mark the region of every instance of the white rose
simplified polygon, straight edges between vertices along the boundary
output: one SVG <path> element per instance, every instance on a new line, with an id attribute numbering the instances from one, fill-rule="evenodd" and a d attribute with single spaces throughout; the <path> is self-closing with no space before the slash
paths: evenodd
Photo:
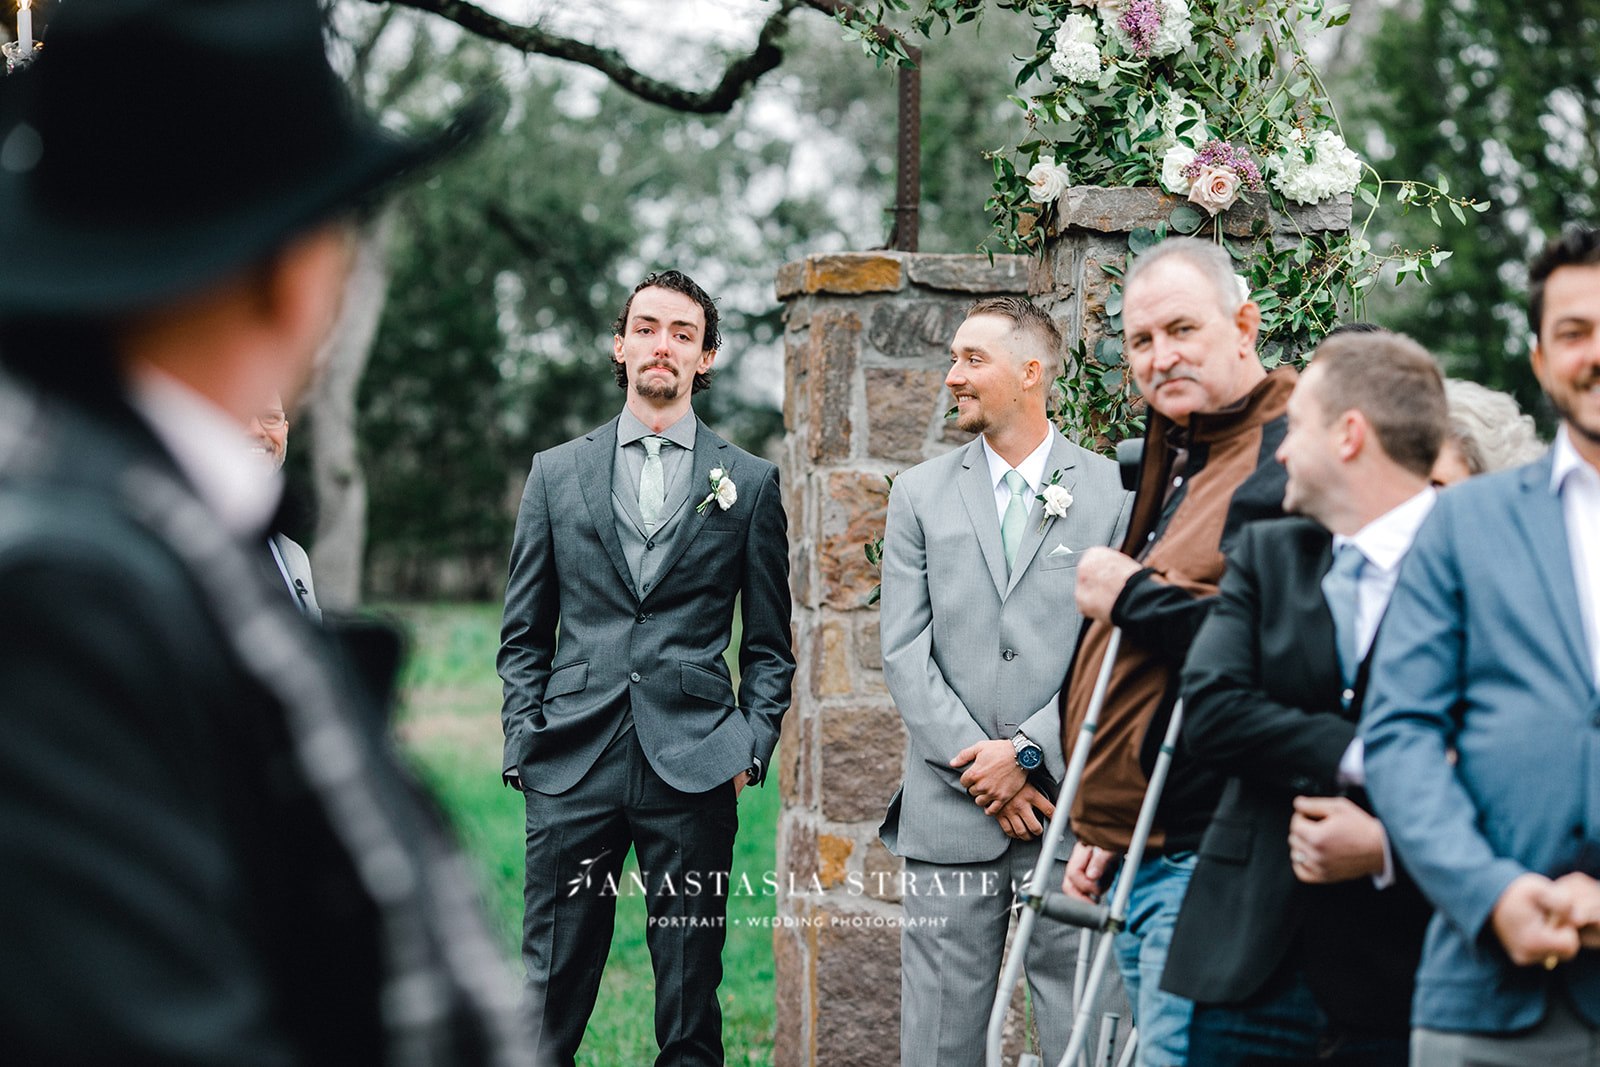
<path id="1" fill-rule="evenodd" d="M 715 500 L 721 510 L 729 510 L 737 500 L 737 492 L 735 484 L 731 479 L 724 477 L 719 480 L 715 493 Z"/>
<path id="2" fill-rule="evenodd" d="M 1190 180 L 1182 173 L 1195 159 L 1197 154 L 1194 148 L 1180 143 L 1169 148 L 1163 156 L 1160 180 L 1162 186 L 1167 192 L 1180 195 L 1189 194 L 1191 187 Z"/>
<path id="3" fill-rule="evenodd" d="M 1044 505 L 1044 511 L 1047 516 L 1058 517 L 1064 516 L 1067 510 L 1073 502 L 1073 496 L 1065 487 L 1058 484 L 1051 484 L 1043 487 L 1041 494 Z"/>
<path id="4" fill-rule="evenodd" d="M 1055 34 L 1054 47 L 1049 64 L 1058 77 L 1073 84 L 1096 80 L 1101 72 L 1101 59 L 1093 17 L 1081 14 L 1073 13 L 1066 16 Z"/>
<path id="5" fill-rule="evenodd" d="M 1272 184 L 1286 199 L 1304 204 L 1310 204 L 1353 191 L 1359 183 L 1362 172 L 1362 162 L 1336 131 L 1324 130 L 1311 138 L 1312 160 L 1306 161 L 1305 136 L 1295 128 L 1284 140 L 1279 155 L 1267 161 L 1271 172 Z"/>
<path id="6" fill-rule="evenodd" d="M 1226 166 L 1213 166 L 1201 169 L 1194 179 L 1188 197 L 1189 201 L 1206 210 L 1213 216 L 1232 206 L 1239 197 L 1240 176 L 1231 168 Z"/>
<path id="7" fill-rule="evenodd" d="M 1065 166 L 1056 164 L 1054 156 L 1043 156 L 1028 172 L 1026 178 L 1029 185 L 1029 197 L 1036 203 L 1045 204 L 1055 201 L 1071 185 L 1071 178 Z"/>
<path id="8" fill-rule="evenodd" d="M 725 471 L 719 467 L 714 467 L 709 472 L 709 481 L 715 486 L 719 484 L 725 477 Z"/>

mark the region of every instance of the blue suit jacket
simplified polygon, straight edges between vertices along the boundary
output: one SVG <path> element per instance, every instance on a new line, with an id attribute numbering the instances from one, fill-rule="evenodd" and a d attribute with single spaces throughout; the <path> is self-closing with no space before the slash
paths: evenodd
<path id="1" fill-rule="evenodd" d="M 1528 870 L 1554 876 L 1576 870 L 1600 875 L 1600 703 L 1586 649 L 1560 498 L 1550 491 L 1551 457 L 1529 466 L 1469 481 L 1444 492 L 1403 565 L 1373 669 L 1363 727 L 1369 790 L 1399 855 L 1438 910 L 1428 932 L 1413 1010 L 1413 1025 L 1440 1030 L 1502 1032 L 1533 1026 L 1543 1017 L 1549 992 L 1564 982 L 1583 1016 L 1600 1025 L 1600 953 L 1585 952 L 1555 972 L 1513 967 L 1488 924 L 1494 904 L 1511 880 Z"/>

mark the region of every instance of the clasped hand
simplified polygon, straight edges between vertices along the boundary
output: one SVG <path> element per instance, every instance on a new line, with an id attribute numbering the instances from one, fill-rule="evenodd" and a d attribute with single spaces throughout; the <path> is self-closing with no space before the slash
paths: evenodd
<path id="1" fill-rule="evenodd" d="M 1520 967 L 1541 964 L 1548 969 L 1574 957 L 1580 949 L 1600 949 L 1600 882 L 1585 873 L 1573 872 L 1553 880 L 1541 874 L 1529 872 L 1515 878 L 1502 893 L 1491 914 L 1491 926 L 1513 962 Z"/>
<path id="2" fill-rule="evenodd" d="M 1051 818 L 1055 812 L 1052 802 L 1028 782 L 1026 772 L 1016 763 L 1016 748 L 1009 740 L 999 739 L 975 743 L 958 753 L 950 765 L 955 768 L 966 768 L 960 779 L 962 785 L 986 814 L 995 817 L 1006 835 L 1016 840 L 1029 841 L 1044 833 L 1041 818 Z"/>

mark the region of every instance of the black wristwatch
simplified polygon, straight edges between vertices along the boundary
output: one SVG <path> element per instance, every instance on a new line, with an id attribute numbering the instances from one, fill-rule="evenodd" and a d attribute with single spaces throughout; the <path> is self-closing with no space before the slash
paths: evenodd
<path id="1" fill-rule="evenodd" d="M 1023 733 L 1019 731 L 1011 740 L 1015 750 L 1017 765 L 1025 771 L 1030 772 L 1040 767 L 1043 761 L 1043 750 Z"/>

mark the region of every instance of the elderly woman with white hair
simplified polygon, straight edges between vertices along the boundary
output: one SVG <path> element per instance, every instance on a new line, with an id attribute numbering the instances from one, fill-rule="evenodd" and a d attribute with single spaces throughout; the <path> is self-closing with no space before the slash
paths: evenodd
<path id="1" fill-rule="evenodd" d="M 1520 465 L 1539 457 L 1547 446 L 1538 438 L 1533 419 L 1522 412 L 1511 396 L 1467 380 L 1447 379 L 1445 383 L 1451 428 L 1430 475 L 1434 485 L 1444 487 L 1472 476 Z"/>

